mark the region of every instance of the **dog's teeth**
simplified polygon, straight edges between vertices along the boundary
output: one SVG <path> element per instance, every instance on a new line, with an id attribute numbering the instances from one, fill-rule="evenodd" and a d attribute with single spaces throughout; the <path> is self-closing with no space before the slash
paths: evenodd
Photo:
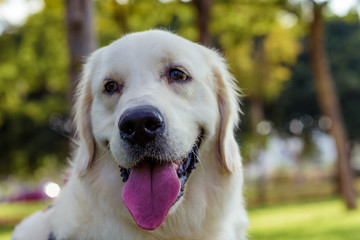
<path id="1" fill-rule="evenodd" d="M 182 162 L 183 161 L 176 161 L 178 162 L 174 162 L 172 163 L 175 170 L 177 171 L 179 168 Z"/>

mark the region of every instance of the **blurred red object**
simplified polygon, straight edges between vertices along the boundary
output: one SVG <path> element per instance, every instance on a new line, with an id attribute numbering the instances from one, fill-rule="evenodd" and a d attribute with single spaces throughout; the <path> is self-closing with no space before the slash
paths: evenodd
<path id="1" fill-rule="evenodd" d="M 23 191 L 20 193 L 10 197 L 10 198 L 7 200 L 11 202 L 20 201 L 32 201 L 47 200 L 52 199 L 44 192 L 43 188 L 39 188 L 34 190 L 29 190 Z"/>

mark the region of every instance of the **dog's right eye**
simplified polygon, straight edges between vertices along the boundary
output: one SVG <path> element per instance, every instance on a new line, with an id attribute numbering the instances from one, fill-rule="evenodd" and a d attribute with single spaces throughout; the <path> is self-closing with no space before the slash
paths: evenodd
<path id="1" fill-rule="evenodd" d="M 114 94 L 112 93 L 120 92 L 120 88 L 118 83 L 114 81 L 113 81 L 109 80 L 111 81 L 106 82 L 104 86 L 104 91 L 109 94 Z"/>
<path id="2" fill-rule="evenodd" d="M 190 78 L 187 74 L 183 72 L 183 71 L 176 68 L 171 68 L 169 72 L 169 76 L 170 80 L 178 82 L 187 82 Z"/>

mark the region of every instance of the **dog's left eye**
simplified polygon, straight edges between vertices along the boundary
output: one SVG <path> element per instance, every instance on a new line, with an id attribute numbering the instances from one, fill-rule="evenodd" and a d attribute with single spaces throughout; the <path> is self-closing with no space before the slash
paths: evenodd
<path id="1" fill-rule="evenodd" d="M 189 80 L 189 76 L 185 73 L 182 71 L 178 69 L 173 68 L 175 69 L 170 69 L 169 74 L 170 80 L 174 81 L 183 82 L 187 81 Z"/>
<path id="2" fill-rule="evenodd" d="M 104 86 L 104 91 L 107 93 L 111 94 L 117 92 L 121 91 L 120 90 L 119 84 L 117 82 L 113 81 L 109 80 L 111 81 L 106 82 Z"/>

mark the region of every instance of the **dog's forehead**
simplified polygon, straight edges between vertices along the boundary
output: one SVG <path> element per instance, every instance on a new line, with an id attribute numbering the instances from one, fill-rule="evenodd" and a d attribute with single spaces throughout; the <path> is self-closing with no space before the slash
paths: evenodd
<path id="1" fill-rule="evenodd" d="M 183 69 L 194 79 L 201 79 L 201 82 L 206 82 L 212 86 L 212 77 L 211 50 L 208 49 L 198 44 L 176 35 L 162 30 L 151 30 L 145 32 L 133 33 L 125 36 L 105 47 L 97 51 L 89 60 L 89 68 L 93 69 L 92 79 L 98 79 L 98 81 L 93 81 L 92 89 L 98 89 L 105 79 L 110 78 L 121 81 L 129 87 L 128 83 L 139 84 L 146 82 L 156 82 L 151 80 L 164 76 L 172 67 L 179 67 Z"/>
<path id="2" fill-rule="evenodd" d="M 190 41 L 169 32 L 158 30 L 152 30 L 150 31 L 135 33 L 127 35 L 114 42 L 108 46 L 106 55 L 109 61 L 114 61 L 114 59 L 121 61 L 125 64 L 131 61 L 135 61 L 139 63 L 142 61 L 147 62 L 156 62 L 186 61 L 195 60 L 201 58 L 200 46 Z"/>

